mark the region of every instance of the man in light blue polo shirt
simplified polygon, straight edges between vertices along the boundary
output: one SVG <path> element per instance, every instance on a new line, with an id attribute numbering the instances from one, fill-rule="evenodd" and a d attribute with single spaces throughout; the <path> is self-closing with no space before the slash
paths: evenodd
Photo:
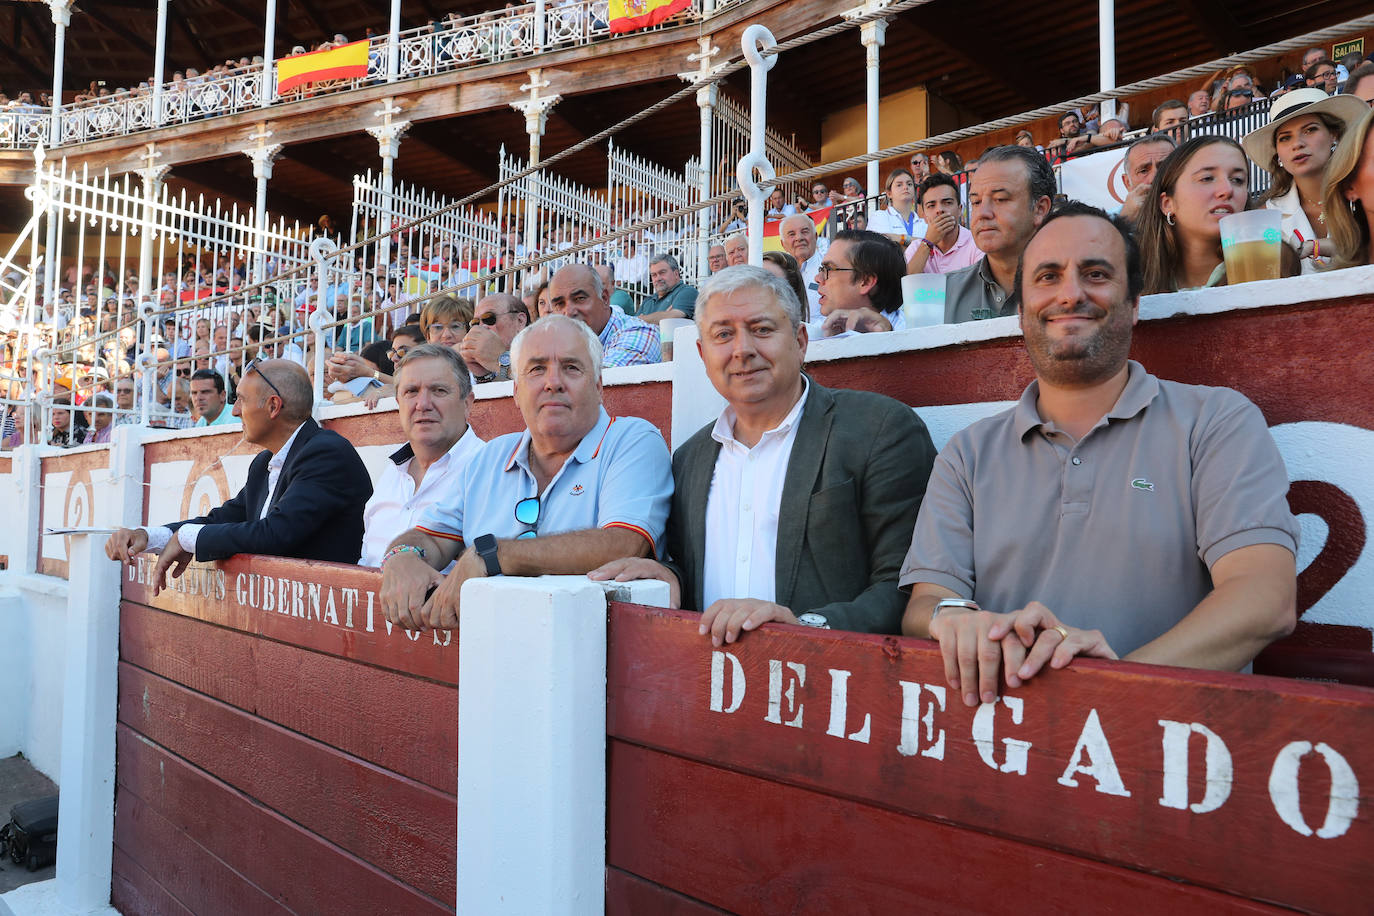
<path id="1" fill-rule="evenodd" d="M 488 441 L 472 459 L 452 497 L 427 509 L 414 528 L 395 538 L 383 558 L 380 600 L 388 620 L 407 628 L 448 628 L 458 625 L 461 585 L 468 577 L 488 575 L 584 574 L 619 556 L 659 556 L 673 485 L 668 447 L 656 427 L 635 417 L 610 418 L 601 404 L 601 343 L 584 322 L 553 314 L 522 330 L 510 345 L 515 397 L 528 429 Z M 447 577 L 437 572 L 456 559 L 458 563 Z"/>
<path id="2" fill-rule="evenodd" d="M 198 416 L 195 426 L 199 427 L 225 425 L 238 422 L 238 418 L 234 417 L 228 404 L 224 378 L 212 369 L 200 369 L 193 373 L 190 382 L 190 394 Z"/>

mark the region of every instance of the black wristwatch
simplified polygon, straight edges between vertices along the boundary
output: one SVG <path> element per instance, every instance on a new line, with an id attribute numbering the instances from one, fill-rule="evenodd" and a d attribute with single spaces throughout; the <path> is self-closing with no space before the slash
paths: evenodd
<path id="1" fill-rule="evenodd" d="M 498 558 L 498 551 L 496 538 L 491 533 L 478 536 L 474 541 L 473 545 L 479 556 L 485 562 L 486 576 L 498 576 L 503 574 Z"/>

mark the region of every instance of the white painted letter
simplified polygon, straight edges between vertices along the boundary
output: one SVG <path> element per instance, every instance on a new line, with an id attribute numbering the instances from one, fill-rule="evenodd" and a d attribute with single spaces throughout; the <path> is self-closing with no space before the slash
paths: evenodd
<path id="1" fill-rule="evenodd" d="M 794 674 L 785 691 L 782 686 L 783 680 L 783 663 L 779 660 L 769 660 L 770 669 L 768 710 L 764 721 L 802 728 L 803 709 L 795 690 L 799 687 L 804 687 L 805 673 L 805 665 L 787 661 L 787 666 Z M 781 717 L 781 703 L 784 696 L 788 702 L 788 712 L 796 712 L 793 718 L 783 723 Z"/>
<path id="2" fill-rule="evenodd" d="M 1158 724 L 1163 727 L 1163 787 L 1159 805 L 1181 810 L 1188 809 L 1197 814 L 1207 813 L 1221 807 L 1229 797 L 1233 780 L 1232 758 L 1224 742 L 1218 735 L 1199 723 L 1187 723 L 1158 719 Z M 1202 735 L 1206 741 L 1205 762 L 1205 792 L 1201 802 L 1188 804 L 1189 742 L 1193 732 Z"/>
<path id="3" fill-rule="evenodd" d="M 236 601 L 241 606 L 245 605 L 247 598 L 244 586 L 245 573 L 238 573 L 236 576 Z"/>
<path id="4" fill-rule="evenodd" d="M 1358 782 L 1353 770 L 1342 755 L 1323 742 L 1317 742 L 1315 749 L 1325 761 L 1330 773 L 1330 791 L 1324 824 L 1315 833 L 1318 838 L 1334 838 L 1343 835 L 1357 815 L 1359 794 Z M 1301 835 L 1310 836 L 1314 833 L 1304 820 L 1299 803 L 1298 773 L 1302 758 L 1314 749 L 1310 741 L 1291 742 L 1281 750 L 1275 760 L 1269 779 L 1269 792 L 1276 811 L 1284 822 Z"/>
<path id="5" fill-rule="evenodd" d="M 1006 749 L 1006 761 L 999 767 L 994 758 L 994 731 L 996 703 L 982 703 L 974 716 L 972 727 L 972 736 L 980 757 L 988 767 L 1006 773 L 1026 775 L 1029 749 L 1033 744 L 1020 739 L 1008 738 L 1002 739 Z M 1018 725 L 1022 723 L 1024 703 L 1020 697 L 1004 696 L 999 699 L 1011 712 L 1012 723 Z"/>
<path id="6" fill-rule="evenodd" d="M 831 677 L 831 694 L 830 717 L 827 734 L 838 737 L 845 737 L 847 713 L 847 681 L 852 672 L 842 670 L 828 669 Z M 865 714 L 862 727 L 847 737 L 861 743 L 868 743 L 871 723 L 869 714 Z"/>
<path id="7" fill-rule="evenodd" d="M 922 716 L 920 694 L 922 685 L 899 680 L 903 697 L 900 742 L 897 749 L 902 756 L 914 756 L 918 751 L 923 756 L 943 761 L 945 738 L 944 729 L 936 730 L 934 720 L 936 708 L 943 713 L 946 705 L 946 688 L 939 685 L 924 684 L 925 688 L 932 696 Z M 925 748 L 921 749 L 921 725 L 925 726 Z"/>
<path id="8" fill-rule="evenodd" d="M 744 673 L 738 658 L 729 652 L 713 651 L 711 661 L 710 709 L 716 712 L 733 713 L 738 710 L 744 697 L 746 685 Z M 731 663 L 731 705 L 726 709 L 723 705 L 724 683 L 725 674 L 724 664 L 727 657 Z"/>
<path id="9" fill-rule="evenodd" d="M 1062 785 L 1073 787 L 1079 785 L 1073 774 L 1080 773 L 1096 779 L 1096 791 L 1130 798 L 1130 792 L 1124 787 L 1107 740 L 1100 724 L 1095 707 L 1090 712 L 1076 744 L 1071 761 L 1065 771 L 1057 781 Z M 1085 753 L 1090 759 L 1086 766 L 1083 761 Z"/>

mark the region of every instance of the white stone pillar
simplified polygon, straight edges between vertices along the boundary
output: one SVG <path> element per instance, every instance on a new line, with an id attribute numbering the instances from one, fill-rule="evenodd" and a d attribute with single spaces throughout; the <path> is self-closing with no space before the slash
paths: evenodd
<path id="1" fill-rule="evenodd" d="M 162 103 L 165 79 L 165 58 L 167 17 L 169 0 L 158 0 L 157 11 L 157 25 L 154 68 L 150 120 L 150 126 L 159 126 L 163 119 L 163 110 Z"/>
<path id="2" fill-rule="evenodd" d="M 139 300 L 156 303 L 160 300 L 156 294 L 160 281 L 154 272 L 154 238 L 156 222 L 155 209 L 161 195 L 166 175 L 170 170 L 170 166 L 156 164 L 162 155 L 153 143 L 148 143 L 142 158 L 147 164 L 136 171 L 142 181 L 143 203 L 140 230 L 140 251 L 138 293 Z"/>
<path id="3" fill-rule="evenodd" d="M 861 40 L 866 50 L 866 152 L 872 154 L 880 148 L 880 83 L 879 76 L 880 50 L 884 43 L 886 20 L 875 20 L 861 25 Z M 868 193 L 874 194 L 881 185 L 878 160 L 867 163 L 867 181 Z"/>
<path id="4" fill-rule="evenodd" d="M 51 147 L 57 147 L 61 142 L 61 111 L 65 47 L 65 30 L 70 25 L 71 11 L 74 0 L 48 0 L 51 16 L 55 29 L 52 102 L 52 116 L 49 142 Z"/>
<path id="5" fill-rule="evenodd" d="M 390 263 L 390 247 L 391 229 L 395 221 L 393 192 L 394 176 L 394 163 L 398 155 L 400 142 L 411 123 L 394 119 L 403 110 L 394 104 L 391 98 L 383 99 L 383 107 L 374 114 L 383 120 L 380 125 L 366 128 L 367 132 L 378 142 L 380 156 L 382 160 L 381 185 L 383 208 L 380 220 L 379 232 L 381 239 L 377 249 L 376 264 L 381 266 L 383 278 Z"/>
<path id="6" fill-rule="evenodd" d="M 661 582 L 595 583 L 581 576 L 548 576 L 539 578 L 498 577 L 470 579 L 462 588 L 462 628 L 459 646 L 459 708 L 457 912 L 492 914 L 601 914 L 604 910 L 605 869 L 607 594 L 644 604 L 667 606 L 667 585 Z"/>
<path id="7" fill-rule="evenodd" d="M 262 80 L 260 94 L 260 107 L 267 107 L 272 104 L 275 94 L 275 28 L 277 16 L 277 5 L 276 0 L 267 0 L 266 5 Z"/>
<path id="8" fill-rule="evenodd" d="M 534 68 L 529 73 L 529 82 L 521 85 L 520 90 L 529 94 L 529 98 L 509 104 L 525 116 L 527 133 L 530 139 L 528 166 L 533 167 L 539 165 L 541 139 L 546 126 L 548 113 L 561 98 L 559 94 L 545 95 L 541 92 L 551 84 L 543 78 L 541 68 Z M 538 247 L 538 214 L 540 202 L 540 172 L 534 172 L 529 177 L 530 195 L 526 205 L 525 234 L 526 257 L 533 256 Z M 512 277 L 507 279 L 513 289 L 518 289 L 518 278 Z"/>
<path id="9" fill-rule="evenodd" d="M 391 0 L 390 21 L 389 26 L 386 82 L 391 83 L 397 79 L 399 71 L 399 56 L 400 52 L 399 41 L 401 0 Z"/>
<path id="10" fill-rule="evenodd" d="M 700 141 L 699 160 L 701 167 L 698 190 L 701 200 L 708 199 L 712 194 L 712 177 L 714 173 L 712 158 L 712 137 L 714 117 L 714 109 L 718 95 L 717 83 L 711 82 L 698 88 L 696 98 L 700 113 Z M 718 68 L 712 66 L 711 61 L 719 52 L 719 48 L 712 45 L 710 35 L 698 39 L 700 50 L 688 56 L 688 61 L 697 63 L 698 71 L 681 73 L 678 77 L 690 83 L 703 82 L 711 77 Z M 697 275 L 699 281 L 708 275 L 708 239 L 711 231 L 712 213 L 708 208 L 701 208 L 697 214 L 698 255 L 697 262 Z"/>
<path id="11" fill-rule="evenodd" d="M 1115 33 L 1114 0 L 1099 0 L 1099 86 L 1101 91 L 1106 92 L 1116 88 Z M 1099 124 L 1103 121 L 1116 117 L 1116 100 L 1107 100 L 1101 103 Z"/>
<path id="12" fill-rule="evenodd" d="M 249 139 L 258 141 L 256 146 L 242 151 L 251 161 L 256 184 L 254 217 L 255 225 L 255 253 L 252 280 L 254 284 L 266 281 L 266 238 L 268 221 L 266 204 L 267 184 L 272 176 L 274 163 L 284 147 L 280 144 L 270 144 L 266 141 L 273 135 L 264 122 Z"/>
<path id="13" fill-rule="evenodd" d="M 122 566 L 105 558 L 105 535 L 73 535 L 69 569 L 65 670 L 63 691 L 59 821 L 56 879 L 58 900 L 70 913 L 89 913 L 110 903 L 114 822 L 115 750 L 119 610 Z M 92 495 L 96 504 L 107 498 L 112 520 L 121 525 L 141 524 L 143 466 L 142 429 L 123 425 L 113 431 L 109 477 L 103 484 L 110 492 Z"/>
<path id="14" fill-rule="evenodd" d="M 10 542 L 9 569 L 18 573 L 31 574 L 36 572 L 41 540 L 39 533 L 41 525 L 41 455 L 56 453 L 59 449 L 30 444 L 14 448 L 10 477 L 13 488 L 13 501 L 7 500 L 7 523 L 14 525 L 14 536 Z"/>

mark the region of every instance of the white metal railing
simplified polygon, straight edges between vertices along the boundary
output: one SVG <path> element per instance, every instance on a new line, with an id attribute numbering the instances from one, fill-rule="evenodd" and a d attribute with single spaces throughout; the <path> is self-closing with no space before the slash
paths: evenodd
<path id="1" fill-rule="evenodd" d="M 452 17 L 398 33 L 399 61 L 397 79 L 413 79 L 485 64 L 532 56 L 550 50 L 587 45 L 614 37 L 609 29 L 608 0 L 554 0 L 546 5 L 541 38 L 534 3 L 463 17 Z M 59 145 L 74 144 L 263 108 L 263 63 L 258 64 L 166 83 L 162 92 L 162 112 L 154 112 L 152 89 L 128 90 L 61 108 Z M 369 39 L 367 76 L 316 83 L 277 93 L 274 87 L 266 105 L 304 100 L 386 82 L 391 36 L 384 34 Z M 0 149 L 27 149 L 46 139 L 51 113 L 43 109 L 0 111 Z M 658 30 L 709 17 L 744 0 L 695 0 L 689 9 L 647 31 Z"/>

